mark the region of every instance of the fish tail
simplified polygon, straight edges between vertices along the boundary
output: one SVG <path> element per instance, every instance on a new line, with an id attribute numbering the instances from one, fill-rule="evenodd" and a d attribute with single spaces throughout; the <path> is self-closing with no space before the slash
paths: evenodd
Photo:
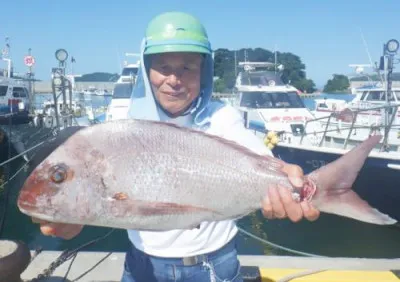
<path id="1" fill-rule="evenodd" d="M 312 199 L 312 204 L 322 212 L 343 216 L 370 223 L 381 225 L 393 224 L 398 221 L 372 207 L 364 200 L 359 197 L 352 189 L 352 187 L 371 150 L 378 144 L 382 137 L 381 135 L 369 136 L 369 138 L 336 160 L 310 173 L 307 177 L 318 186 Z M 373 189 L 378 187 L 370 187 Z"/>

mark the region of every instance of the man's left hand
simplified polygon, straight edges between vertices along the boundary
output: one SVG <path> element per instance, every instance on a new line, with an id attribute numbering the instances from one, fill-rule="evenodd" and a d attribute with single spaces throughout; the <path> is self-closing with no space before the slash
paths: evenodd
<path id="1" fill-rule="evenodd" d="M 312 206 L 308 201 L 296 202 L 292 197 L 290 190 L 286 187 L 275 185 L 271 185 L 268 189 L 268 194 L 264 197 L 263 202 L 262 212 L 265 217 L 269 219 L 277 218 L 282 219 L 288 217 L 291 221 L 296 222 L 300 221 L 303 217 L 310 221 L 316 220 L 319 216 L 319 211 Z M 303 186 L 303 179 L 304 175 L 300 166 L 285 163 L 282 169 L 288 176 L 290 181 L 294 187 L 299 188 Z"/>

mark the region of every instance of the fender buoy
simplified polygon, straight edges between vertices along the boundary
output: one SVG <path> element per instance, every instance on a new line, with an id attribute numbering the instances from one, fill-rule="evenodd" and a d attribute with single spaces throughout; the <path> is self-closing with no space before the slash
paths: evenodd
<path id="1" fill-rule="evenodd" d="M 30 262 L 31 258 L 30 250 L 25 243 L 18 241 L 4 240 L 0 240 L 0 282 L 21 282 L 20 274 L 26 269 Z"/>
<path id="2" fill-rule="evenodd" d="M 279 142 L 279 138 L 276 132 L 272 131 L 269 131 L 265 137 L 264 139 L 264 143 L 271 151 Z"/>

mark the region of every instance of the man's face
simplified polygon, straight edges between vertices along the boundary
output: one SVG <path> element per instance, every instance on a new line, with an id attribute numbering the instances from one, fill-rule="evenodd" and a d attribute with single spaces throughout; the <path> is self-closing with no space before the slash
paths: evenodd
<path id="1" fill-rule="evenodd" d="M 197 53 L 165 53 L 152 55 L 149 75 L 155 97 L 162 107 L 173 116 L 177 116 L 185 111 L 193 101 L 199 94 L 200 90 L 200 77 L 202 61 L 202 56 Z"/>

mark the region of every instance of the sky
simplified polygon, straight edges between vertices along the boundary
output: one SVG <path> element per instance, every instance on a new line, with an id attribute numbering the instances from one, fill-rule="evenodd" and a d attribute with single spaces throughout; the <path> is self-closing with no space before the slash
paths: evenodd
<path id="1" fill-rule="evenodd" d="M 36 78 L 49 81 L 52 67 L 56 67 L 55 51 L 62 47 L 77 61 L 73 66 L 73 72 L 77 74 L 96 72 L 119 73 L 126 52 L 139 52 L 140 44 L 149 21 L 158 14 L 169 11 L 178 11 L 187 12 L 198 18 L 205 25 L 213 49 L 223 48 L 234 49 L 258 47 L 273 51 L 275 47 L 281 52 L 290 52 L 299 56 L 306 67 L 307 78 L 311 79 L 321 88 L 333 74 L 352 74 L 349 64 L 365 64 L 370 62 L 368 51 L 373 62 L 379 61 L 384 43 L 393 38 L 400 41 L 400 0 L 365 0 L 361 1 L 341 0 L 330 1 L 326 0 L 280 1 L 259 0 L 235 1 L 210 0 L 192 1 L 165 0 L 161 1 L 109 0 L 57 0 L 14 0 L 1 2 L 0 36 L 0 49 L 5 45 L 5 37 L 9 37 L 11 51 L 15 72 L 27 72 L 23 59 L 30 47 L 36 62 L 34 69 Z"/>

